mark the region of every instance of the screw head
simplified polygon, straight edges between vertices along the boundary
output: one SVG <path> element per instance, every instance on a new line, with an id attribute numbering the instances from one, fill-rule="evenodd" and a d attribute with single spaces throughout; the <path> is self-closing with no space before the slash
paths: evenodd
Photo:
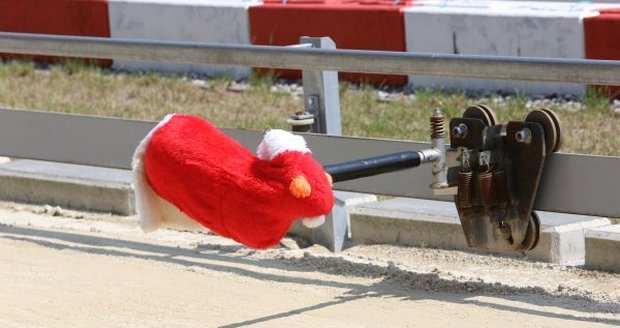
<path id="1" fill-rule="evenodd" d="M 461 139 L 466 137 L 468 132 L 468 129 L 466 125 L 461 123 L 453 128 L 451 132 L 452 132 L 452 136 L 455 138 Z"/>
<path id="2" fill-rule="evenodd" d="M 519 143 L 524 143 L 529 144 L 531 141 L 532 136 L 531 135 L 531 130 L 528 128 L 524 128 L 516 132 L 515 136 L 515 140 Z"/>

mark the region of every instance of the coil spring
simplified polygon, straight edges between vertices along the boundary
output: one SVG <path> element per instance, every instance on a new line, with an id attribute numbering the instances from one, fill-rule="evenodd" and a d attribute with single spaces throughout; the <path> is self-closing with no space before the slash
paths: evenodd
<path id="1" fill-rule="evenodd" d="M 444 132 L 445 126 L 445 117 L 438 108 L 431 117 L 430 119 L 431 131 L 431 138 L 433 139 L 444 138 L 445 134 L 445 130 Z"/>
<path id="2" fill-rule="evenodd" d="M 473 182 L 472 183 L 472 187 L 471 198 L 472 206 L 478 206 L 482 205 L 481 192 L 480 182 L 479 175 L 478 177 L 477 175 L 472 178 Z"/>
<path id="3" fill-rule="evenodd" d="M 470 171 L 460 171 L 458 174 L 458 191 L 457 198 L 459 207 L 464 208 L 468 208 L 473 206 L 472 201 L 472 177 L 473 173 Z"/>
<path id="4" fill-rule="evenodd" d="M 493 206 L 497 204 L 497 201 L 493 184 L 493 176 L 492 172 L 487 172 L 479 174 L 478 178 L 480 185 L 480 190 L 482 202 L 485 207 Z"/>
<path id="5" fill-rule="evenodd" d="M 499 170 L 493 173 L 493 181 L 495 193 L 496 200 L 498 204 L 504 204 L 509 202 L 509 198 L 506 172 L 502 170 Z"/>

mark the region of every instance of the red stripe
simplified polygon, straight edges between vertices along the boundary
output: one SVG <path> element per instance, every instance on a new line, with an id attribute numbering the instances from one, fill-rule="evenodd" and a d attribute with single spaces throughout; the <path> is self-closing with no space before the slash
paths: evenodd
<path id="1" fill-rule="evenodd" d="M 0 31 L 8 32 L 31 33 L 64 35 L 103 37 L 110 37 L 109 21 L 107 0 L 1 0 L 0 5 Z M 59 58 L 36 56 L 34 60 L 49 62 Z M 102 60 L 98 62 L 103 66 L 111 66 L 111 60 Z M 10 56 L 2 56 L 6 58 Z"/>
<path id="2" fill-rule="evenodd" d="M 347 49 L 356 49 L 398 51 L 406 51 L 406 44 L 404 32 L 404 18 L 401 10 L 405 4 L 397 5 L 391 5 L 392 1 L 379 0 L 362 2 L 356 1 L 329 0 L 325 1 L 317 0 L 289 0 L 286 5 L 279 1 L 268 0 L 264 5 L 250 7 L 249 11 L 251 38 L 253 44 L 262 45 L 289 45 L 299 43 L 300 36 L 329 36 L 334 40 L 338 48 Z M 361 81 L 376 84 L 402 85 L 407 83 L 407 77 L 403 76 L 368 74 L 345 73 L 340 74 L 340 78 L 357 82 Z M 279 70 L 275 73 L 281 77 L 295 79 L 300 77 L 299 71 L 289 70 Z"/>
<path id="3" fill-rule="evenodd" d="M 601 10 L 601 15 L 592 17 L 584 18 L 585 50 L 586 59 L 620 60 L 620 8 L 614 9 Z M 620 97 L 620 86 L 614 86 L 609 88 L 597 87 L 600 91 L 607 89 L 606 94 L 609 96 Z"/>

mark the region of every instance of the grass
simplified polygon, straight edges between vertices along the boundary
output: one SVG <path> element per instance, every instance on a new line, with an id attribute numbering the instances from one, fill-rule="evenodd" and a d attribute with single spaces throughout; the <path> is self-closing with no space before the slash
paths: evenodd
<path id="1" fill-rule="evenodd" d="M 219 126 L 257 129 L 280 128 L 288 129 L 285 118 L 303 106 L 300 96 L 270 90 L 274 79 L 255 77 L 250 79 L 251 88 L 244 92 L 233 92 L 228 90 L 228 86 L 235 81 L 229 78 L 211 79 L 206 86 L 196 86 L 190 78 L 162 75 L 156 73 L 134 74 L 114 72 L 71 62 L 38 70 L 31 62 L 12 61 L 0 64 L 0 107 L 30 109 L 140 119 L 157 120 L 172 112 L 184 112 L 198 114 L 207 118 Z M 441 107 L 448 118 L 459 116 L 467 106 L 480 103 L 480 99 L 458 92 L 446 93 L 435 90 L 418 90 L 411 96 L 403 96 L 393 102 L 380 102 L 376 100 L 377 90 L 369 86 L 358 86 L 342 83 L 340 89 L 342 123 L 344 135 L 414 140 L 428 140 L 428 120 L 433 108 Z M 575 112 L 564 110 L 553 104 L 549 109 L 556 110 L 561 117 L 564 140 L 563 151 L 581 153 L 620 156 L 620 139 L 616 136 L 620 128 L 620 119 L 611 113 L 608 100 L 589 92 L 582 101 L 584 106 L 582 110 Z M 526 108 L 528 97 L 517 95 L 497 104 L 490 98 L 483 102 L 495 110 L 501 123 L 511 120 L 522 120 L 531 109 Z"/>

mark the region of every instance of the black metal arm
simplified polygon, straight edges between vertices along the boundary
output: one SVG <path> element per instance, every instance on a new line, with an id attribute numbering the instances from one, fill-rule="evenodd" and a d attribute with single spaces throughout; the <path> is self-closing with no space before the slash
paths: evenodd
<path id="1" fill-rule="evenodd" d="M 419 166 L 421 164 L 423 155 L 417 151 L 407 151 L 362 159 L 324 166 L 325 172 L 331 175 L 334 183 L 344 181 L 367 177 L 390 172 L 402 170 Z"/>

